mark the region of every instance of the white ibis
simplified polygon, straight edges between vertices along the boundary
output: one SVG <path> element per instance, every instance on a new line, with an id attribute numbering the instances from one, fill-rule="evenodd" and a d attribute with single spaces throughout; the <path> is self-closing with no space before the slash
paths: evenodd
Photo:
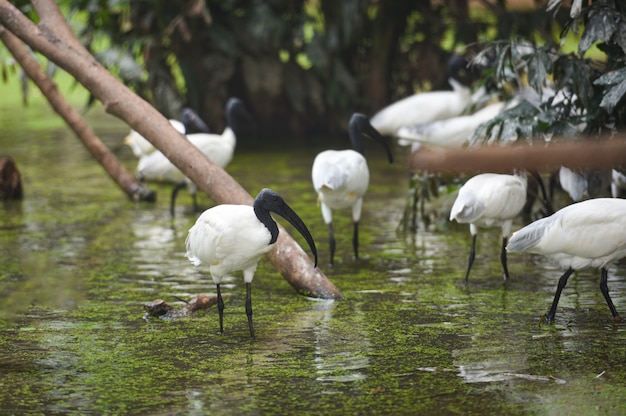
<path id="1" fill-rule="evenodd" d="M 252 119 L 239 98 L 232 98 L 228 100 L 226 108 L 227 126 L 222 134 L 200 133 L 190 134 L 186 136 L 190 143 L 197 147 L 204 155 L 217 165 L 223 168 L 228 165 L 232 159 L 236 143 L 237 134 L 246 128 L 246 124 L 251 123 Z M 172 216 L 174 216 L 175 201 L 179 190 L 186 186 L 193 198 L 195 210 L 197 208 L 196 197 L 197 186 L 189 179 L 158 150 L 139 159 L 137 170 L 137 177 L 143 181 L 164 182 L 173 183 L 175 186 L 172 192 L 170 208 Z"/>
<path id="2" fill-rule="evenodd" d="M 220 333 L 223 333 L 223 315 L 224 305 L 221 294 L 220 285 L 223 278 L 233 272 L 242 270 L 247 293 L 245 306 L 251 338 L 255 338 L 252 321 L 251 284 L 261 256 L 270 250 L 277 240 L 279 229 L 269 212 L 274 212 L 289 221 L 303 236 L 309 245 L 315 258 L 315 268 L 317 264 L 317 252 L 314 240 L 303 221 L 275 191 L 265 188 L 256 196 L 253 206 L 224 204 L 213 207 L 203 212 L 189 231 L 186 241 L 186 257 L 196 266 L 203 263 L 209 266 L 209 270 L 217 289 Z"/>
<path id="3" fill-rule="evenodd" d="M 621 319 L 609 295 L 607 282 L 608 278 L 608 266 L 613 262 L 626 256 L 626 200 L 615 198 L 598 198 L 583 201 L 566 206 L 552 215 L 533 222 L 513 234 L 507 246 L 507 251 L 536 253 L 552 257 L 561 267 L 568 268 L 559 280 L 553 302 L 546 316 L 548 322 L 553 321 L 560 296 L 570 276 L 574 271 L 587 267 L 601 268 L 600 289 L 615 320 L 620 321 Z"/>
<path id="4" fill-rule="evenodd" d="M 124 144 L 128 145 L 131 149 L 136 158 L 140 158 L 148 155 L 154 152 L 156 149 L 150 141 L 149 141 L 136 131 L 131 129 L 130 133 L 124 138 Z M 186 128 L 182 122 L 174 119 L 169 119 L 170 123 L 175 130 L 181 134 L 186 134 Z"/>
<path id="5" fill-rule="evenodd" d="M 470 88 L 467 84 L 468 61 L 465 57 L 458 55 L 453 55 L 448 64 L 448 70 L 450 77 L 448 81 L 454 90 L 448 91 L 432 91 L 417 93 L 390 104 L 377 112 L 371 119 L 371 125 L 383 135 L 396 136 L 399 129 L 403 127 L 455 117 L 461 114 L 471 102 L 472 95 Z"/>
<path id="6" fill-rule="evenodd" d="M 448 82 L 453 90 L 439 90 L 416 93 L 386 106 L 372 116 L 371 123 L 381 134 L 398 138 L 398 144 L 407 145 L 406 141 L 399 137 L 399 130 L 404 127 L 433 122 L 459 116 L 470 106 L 474 98 L 470 89 L 471 73 L 468 59 L 462 55 L 453 54 L 447 64 Z M 417 209 L 419 196 L 422 190 L 427 195 L 428 172 L 410 174 L 409 185 L 409 194 L 413 196 L 407 201 L 407 205 L 402 222 L 406 225 L 410 222 L 412 230 L 417 228 Z M 411 152 L 419 150 L 420 142 L 412 141 Z M 482 87 L 477 94 L 478 96 L 485 95 L 486 89 Z M 422 197 L 422 208 L 424 201 Z"/>
<path id="7" fill-rule="evenodd" d="M 611 176 L 612 174 L 611 187 L 611 195 L 615 198 L 619 197 L 624 189 L 626 189 L 626 177 L 623 173 L 616 169 L 612 169 Z"/>
<path id="8" fill-rule="evenodd" d="M 504 278 L 508 280 L 509 276 L 505 246 L 510 234 L 513 220 L 522 210 L 526 202 L 527 186 L 527 178 L 525 172 L 513 175 L 488 173 L 473 176 L 459 189 L 457 197 L 451 209 L 450 220 L 455 220 L 460 223 L 469 223 L 472 240 L 465 280 L 467 282 L 475 256 L 475 246 L 479 227 L 501 227 L 502 235 L 501 261 L 504 272 Z"/>
<path id="9" fill-rule="evenodd" d="M 559 183 L 562 189 L 566 191 L 574 202 L 578 202 L 584 199 L 589 198 L 608 197 L 614 190 L 614 186 L 615 172 L 608 169 L 595 169 L 573 170 L 561 165 L 558 174 Z"/>
<path id="10" fill-rule="evenodd" d="M 559 182 L 563 190 L 566 191 L 574 202 L 578 202 L 582 200 L 584 195 L 587 191 L 587 178 L 582 174 L 563 166 L 561 166 L 558 173 Z"/>
<path id="11" fill-rule="evenodd" d="M 390 149 L 384 138 L 370 123 L 365 115 L 358 113 L 354 113 L 349 121 L 348 132 L 354 150 L 327 150 L 320 153 L 315 157 L 312 167 L 312 181 L 320 203 L 323 218 L 328 228 L 330 249 L 330 267 L 334 264 L 335 241 L 332 223 L 332 210 L 350 208 L 352 209 L 353 230 L 353 243 L 354 255 L 358 260 L 358 225 L 360 220 L 364 195 L 369 185 L 369 172 L 364 153 L 363 136 L 368 137 L 382 143 L 387 153 L 389 162 L 393 163 L 393 157 Z"/>
<path id="12" fill-rule="evenodd" d="M 432 122 L 410 125 L 401 127 L 397 133 L 400 144 L 409 143 L 418 143 L 424 145 L 451 148 L 458 148 L 468 143 L 474 131 L 479 125 L 492 119 L 498 115 L 505 107 L 505 102 L 494 102 L 471 114 L 458 116 Z"/>
<path id="13" fill-rule="evenodd" d="M 170 124 L 181 134 L 188 134 L 198 132 L 209 133 L 210 131 L 208 126 L 193 109 L 185 107 L 181 112 L 181 120 L 169 119 Z M 138 158 L 150 154 L 157 149 L 146 139 L 136 131 L 131 129 L 130 133 L 124 138 L 124 143 L 130 147 L 134 155 Z"/>

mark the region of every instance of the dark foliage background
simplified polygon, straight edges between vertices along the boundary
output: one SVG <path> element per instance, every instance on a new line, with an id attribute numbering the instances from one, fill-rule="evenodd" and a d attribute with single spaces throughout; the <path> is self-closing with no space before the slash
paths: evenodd
<path id="1" fill-rule="evenodd" d="M 395 100 L 420 90 L 447 88 L 446 62 L 453 51 L 462 51 L 470 56 L 488 54 L 494 65 L 478 83 L 492 77 L 502 85 L 513 82 L 539 91 L 546 86 L 565 91 L 568 98 L 562 102 L 521 105 L 475 134 L 474 140 L 499 140 L 504 136 L 494 133 L 494 126 L 507 133 L 514 132 L 514 139 L 576 134 L 584 122 L 584 132 L 595 133 L 623 126 L 625 114 L 623 96 L 626 91 L 626 15 L 623 1 L 575 1 L 563 5 L 560 0 L 532 4 L 525 8 L 515 8 L 504 0 L 470 2 L 466 0 L 423 1 L 345 0 L 271 0 L 267 1 L 239 0 L 64 0 L 59 2 L 69 16 L 81 12 L 88 18 L 76 32 L 103 64 L 168 117 L 177 117 L 182 106 L 193 106 L 217 132 L 224 127 L 224 105 L 230 95 L 242 98 L 258 121 L 258 138 L 268 143 L 305 143 L 345 129 L 351 112 L 359 111 L 370 114 Z M 564 54 L 560 44 L 569 31 L 581 34 L 577 52 Z M 584 54 L 595 44 L 606 55 L 604 60 L 590 60 Z M 31 12 L 28 2 L 17 2 L 24 12 Z M 531 46 L 532 53 L 520 53 L 519 45 Z"/>

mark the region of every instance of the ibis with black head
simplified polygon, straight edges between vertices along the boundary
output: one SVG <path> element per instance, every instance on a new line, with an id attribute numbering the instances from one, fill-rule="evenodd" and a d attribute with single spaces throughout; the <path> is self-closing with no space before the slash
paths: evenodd
<path id="1" fill-rule="evenodd" d="M 466 109 L 471 102 L 472 98 L 468 65 L 469 61 L 463 56 L 454 54 L 450 59 L 448 65 L 449 77 L 448 81 L 453 90 L 442 90 L 422 92 L 414 94 L 392 103 L 378 111 L 371 119 L 371 125 L 383 135 L 397 137 L 398 131 L 403 127 L 445 119 L 458 116 Z"/>
<path id="2" fill-rule="evenodd" d="M 232 159 L 236 145 L 237 135 L 253 123 L 252 118 L 239 98 L 230 98 L 227 103 L 226 109 L 227 125 L 222 134 L 208 133 L 194 133 L 186 136 L 190 143 L 196 147 L 211 161 L 222 168 L 226 167 Z M 156 151 L 140 159 L 137 168 L 137 177 L 143 181 L 164 182 L 171 183 L 175 185 L 171 195 L 170 210 L 172 217 L 175 213 L 175 203 L 178 192 L 186 186 L 193 198 L 194 210 L 198 210 L 196 196 L 197 186 L 188 178 L 160 151 Z"/>
<path id="3" fill-rule="evenodd" d="M 251 285 L 261 256 L 271 250 L 277 240 L 279 232 L 277 224 L 271 216 L 271 212 L 278 214 L 288 221 L 305 238 L 315 258 L 314 267 L 317 267 L 317 250 L 314 240 L 304 222 L 278 193 L 265 187 L 256 197 L 252 206 L 227 204 L 218 205 L 203 212 L 189 231 L 186 241 L 186 257 L 196 266 L 203 264 L 207 265 L 217 290 L 220 333 L 223 333 L 223 317 L 224 305 L 220 286 L 223 278 L 236 271 L 242 271 L 246 288 L 246 299 L 245 308 L 251 337 L 255 338 L 252 319 Z"/>
<path id="4" fill-rule="evenodd" d="M 318 195 L 318 200 L 321 206 L 322 215 L 328 229 L 330 250 L 330 267 L 334 265 L 334 256 L 336 244 L 332 224 L 332 210 L 351 208 L 353 224 L 353 242 L 354 255 L 358 260 L 358 248 L 359 244 L 358 229 L 362 211 L 363 197 L 367 190 L 369 183 L 369 170 L 365 156 L 363 138 L 368 137 L 382 144 L 387 154 L 389 162 L 393 163 L 393 157 L 390 147 L 385 139 L 370 123 L 367 117 L 360 113 L 354 113 L 349 121 L 348 132 L 354 150 L 327 150 L 320 153 L 315 157 L 312 168 L 312 180 L 314 188 Z"/>

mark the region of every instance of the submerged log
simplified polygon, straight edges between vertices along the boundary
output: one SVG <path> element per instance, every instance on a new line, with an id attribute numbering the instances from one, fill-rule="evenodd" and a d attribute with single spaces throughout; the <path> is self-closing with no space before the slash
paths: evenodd
<path id="1" fill-rule="evenodd" d="M 0 0 L 0 23 L 32 48 L 40 52 L 69 73 L 103 103 L 105 111 L 123 120 L 132 128 L 144 136 L 216 203 L 252 204 L 253 198 L 225 171 L 213 163 L 177 133 L 163 115 L 121 83 L 110 73 L 87 51 L 73 34 L 55 3 L 49 0 L 32 0 L 40 21 L 37 25 L 31 21 L 6 0 Z M 326 299 L 342 299 L 342 295 L 320 270 L 314 267 L 310 258 L 281 226 L 279 240 L 267 256 L 298 293 Z"/>
<path id="2" fill-rule="evenodd" d="M 13 158 L 9 156 L 2 156 L 0 159 L 0 201 L 15 200 L 20 200 L 23 196 L 23 191 L 21 179 L 21 175 Z"/>

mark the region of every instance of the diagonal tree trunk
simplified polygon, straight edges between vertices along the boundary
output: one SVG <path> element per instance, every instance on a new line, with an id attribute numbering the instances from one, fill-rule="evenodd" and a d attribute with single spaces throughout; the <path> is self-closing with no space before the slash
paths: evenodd
<path id="1" fill-rule="evenodd" d="M 6 0 L 0 0 L 0 24 L 27 44 L 47 57 L 73 76 L 104 104 L 105 111 L 121 119 L 145 137 L 217 203 L 252 204 L 253 198 L 225 171 L 211 162 L 171 127 L 170 123 L 148 103 L 136 95 L 109 73 L 81 44 L 71 31 L 55 3 L 50 0 L 33 0 L 32 3 L 41 21 L 36 25 Z M 281 226 L 277 243 L 268 254 L 269 258 L 287 281 L 300 293 L 315 297 L 331 299 L 344 298 L 341 294 L 320 270 L 314 267 L 309 257 Z"/>

